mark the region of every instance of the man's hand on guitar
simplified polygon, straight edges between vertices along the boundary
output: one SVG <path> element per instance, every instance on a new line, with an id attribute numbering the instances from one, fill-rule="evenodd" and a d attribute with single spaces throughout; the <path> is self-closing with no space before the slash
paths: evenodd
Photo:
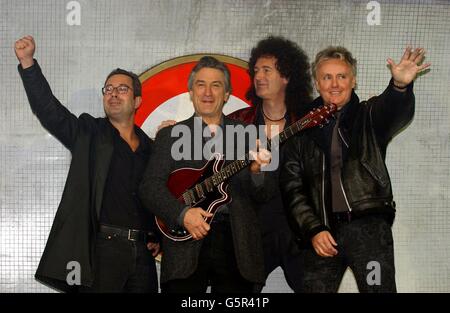
<path id="1" fill-rule="evenodd" d="M 195 208 L 191 208 L 186 211 L 183 222 L 184 223 L 184 227 L 192 236 L 193 240 L 199 240 L 204 238 L 208 233 L 210 229 L 210 225 L 205 221 L 205 218 L 212 217 L 214 214 L 204 211 L 202 208 L 196 207 Z"/>
<path id="2" fill-rule="evenodd" d="M 255 174 L 259 173 L 261 170 L 261 168 L 269 164 L 271 160 L 271 152 L 263 148 L 260 148 L 261 143 L 259 139 L 258 139 L 256 143 L 256 147 L 258 152 L 252 151 L 249 152 L 249 153 L 254 161 L 250 164 L 250 171 Z"/>

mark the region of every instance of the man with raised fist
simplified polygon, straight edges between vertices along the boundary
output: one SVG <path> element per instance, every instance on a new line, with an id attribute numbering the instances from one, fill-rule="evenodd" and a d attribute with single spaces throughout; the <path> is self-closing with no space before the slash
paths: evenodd
<path id="1" fill-rule="evenodd" d="M 102 89 L 104 110 L 107 117 L 95 118 L 85 112 L 77 117 L 61 104 L 53 94 L 47 81 L 43 75 L 38 63 L 33 57 L 35 50 L 34 37 L 26 36 L 15 42 L 15 52 L 20 64 L 18 68 L 33 112 L 44 127 L 70 151 L 72 156 L 70 168 L 62 197 L 48 240 L 35 276 L 40 281 L 62 291 L 101 292 L 158 292 L 158 286 L 154 256 L 159 252 L 159 245 L 155 235 L 154 217 L 141 203 L 136 193 L 152 148 L 152 142 L 144 132 L 134 124 L 134 115 L 141 102 L 141 83 L 134 73 L 117 68 L 109 74 Z M 79 273 L 68 272 L 69 265 L 78 264 Z M 73 280 L 73 274 L 80 276 Z"/>

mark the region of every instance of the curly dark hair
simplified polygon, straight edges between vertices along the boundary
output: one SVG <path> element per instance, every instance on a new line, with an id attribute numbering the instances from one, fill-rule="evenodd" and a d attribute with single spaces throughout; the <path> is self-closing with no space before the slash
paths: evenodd
<path id="1" fill-rule="evenodd" d="M 251 50 L 251 54 L 249 62 L 249 68 L 248 72 L 251 79 L 251 86 L 247 92 L 246 97 L 249 100 L 255 105 L 261 105 L 262 99 L 257 96 L 253 82 L 255 74 L 254 69 L 257 60 L 261 57 L 276 57 L 276 67 L 282 77 L 289 79 L 289 82 L 286 88 L 285 103 L 289 113 L 300 114 L 312 100 L 312 84 L 310 70 L 310 65 L 308 57 L 304 51 L 295 43 L 281 36 L 270 36 L 258 42 L 256 46 Z"/>

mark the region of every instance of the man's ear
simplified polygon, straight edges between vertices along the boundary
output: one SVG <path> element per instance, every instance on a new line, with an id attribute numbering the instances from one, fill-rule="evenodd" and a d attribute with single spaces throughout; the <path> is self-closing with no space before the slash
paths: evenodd
<path id="1" fill-rule="evenodd" d="M 189 91 L 189 96 L 192 103 L 193 101 L 193 91 Z"/>
<path id="2" fill-rule="evenodd" d="M 224 103 L 225 103 L 229 100 L 230 94 L 230 92 L 226 92 L 224 98 Z"/>
<path id="3" fill-rule="evenodd" d="M 315 87 L 318 93 L 319 91 L 320 93 L 319 84 L 317 80 L 314 80 Z"/>
<path id="4" fill-rule="evenodd" d="M 355 89 L 356 87 L 356 78 L 357 77 L 353 76 L 352 83 L 352 88 Z"/>
<path id="5" fill-rule="evenodd" d="M 136 98 L 135 96 L 134 102 L 135 100 L 134 107 L 136 109 L 138 109 L 140 106 L 142 102 L 142 98 L 141 96 L 137 96 Z"/>

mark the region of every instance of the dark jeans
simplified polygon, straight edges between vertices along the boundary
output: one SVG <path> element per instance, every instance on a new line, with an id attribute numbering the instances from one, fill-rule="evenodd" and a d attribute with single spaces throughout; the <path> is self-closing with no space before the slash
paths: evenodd
<path id="1" fill-rule="evenodd" d="M 103 234 L 99 234 L 96 243 L 95 265 L 94 270 L 95 275 L 92 287 L 81 287 L 79 292 L 86 292 L 90 293 L 101 292 L 107 292 L 116 293 L 120 292 L 127 293 L 154 293 L 158 292 L 158 282 L 155 261 L 150 251 L 148 251 L 144 242 L 133 242 L 123 238 L 115 238 L 107 239 Z"/>
<path id="2" fill-rule="evenodd" d="M 278 231 L 271 232 L 263 235 L 263 242 L 266 278 L 268 277 L 271 272 L 279 266 L 282 268 L 288 285 L 295 292 L 301 292 L 301 284 L 303 276 L 303 271 L 302 256 L 299 249 L 289 228 L 285 228 L 282 228 Z"/>
<path id="3" fill-rule="evenodd" d="M 196 270 L 192 275 L 185 279 L 180 279 L 172 280 L 162 284 L 161 288 L 163 293 L 205 293 L 209 284 L 211 287 L 211 293 L 249 293 L 253 291 L 254 285 L 242 277 L 238 269 L 235 257 L 230 221 L 213 221 L 211 225 L 211 229 L 209 233 L 205 238 L 201 248 L 198 265 Z"/>
<path id="4" fill-rule="evenodd" d="M 340 222 L 335 224 L 333 236 L 337 243 L 338 254 L 333 257 L 319 257 L 313 249 L 303 250 L 305 266 L 305 272 L 302 287 L 302 292 L 337 292 L 346 269 L 350 267 L 354 275 L 360 292 L 372 293 L 379 292 L 396 292 L 393 242 L 391 226 L 383 217 L 375 216 L 367 216 L 347 222 Z"/>

